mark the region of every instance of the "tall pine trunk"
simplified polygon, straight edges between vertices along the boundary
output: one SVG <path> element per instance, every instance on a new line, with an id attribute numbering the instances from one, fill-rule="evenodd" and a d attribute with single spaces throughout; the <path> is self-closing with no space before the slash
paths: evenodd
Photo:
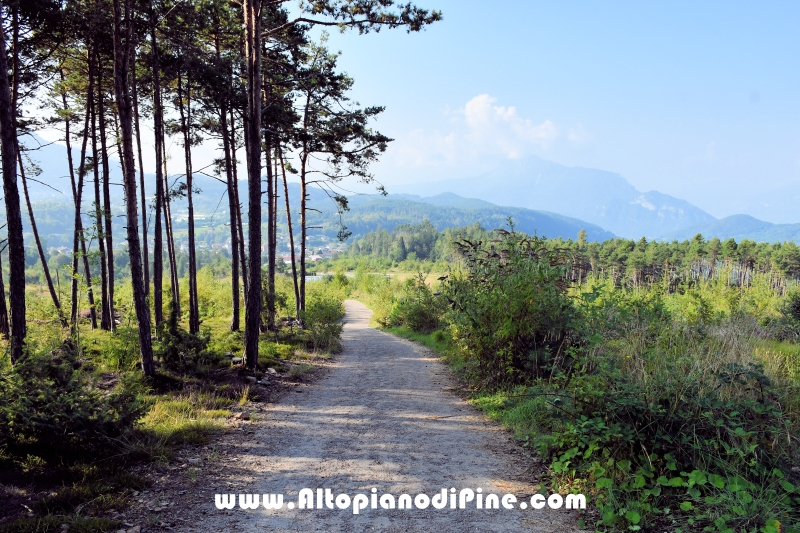
<path id="1" fill-rule="evenodd" d="M 91 129 L 94 188 L 94 197 L 95 207 L 94 212 L 96 231 L 98 240 L 99 258 L 99 266 L 101 285 L 101 329 L 110 330 L 107 314 L 108 304 L 108 279 L 105 265 L 106 259 L 106 254 L 104 228 L 104 219 L 102 207 L 99 161 L 99 154 L 97 144 L 97 108 L 94 98 L 90 98 L 91 112 Z"/>
<path id="2" fill-rule="evenodd" d="M 125 0 L 125 47 L 122 42 L 123 36 L 122 17 L 120 0 L 114 0 L 114 92 L 119 115 L 122 138 L 122 155 L 125 173 L 123 181 L 126 201 L 126 225 L 134 305 L 137 318 L 142 368 L 144 374 L 149 377 L 155 373 L 151 337 L 150 311 L 147 302 L 144 286 L 141 249 L 138 228 L 138 221 L 135 166 L 134 161 L 131 102 L 128 81 L 129 56 L 132 50 L 133 24 L 131 9 L 131 0 Z"/>
<path id="3" fill-rule="evenodd" d="M 69 172 L 73 198 L 73 206 L 75 211 L 74 220 L 73 247 L 71 294 L 71 311 L 70 320 L 73 330 L 78 329 L 79 301 L 78 285 L 79 279 L 78 268 L 80 255 L 85 253 L 82 249 L 81 244 L 84 238 L 83 231 L 83 223 L 81 214 L 83 186 L 86 172 L 86 152 L 89 132 L 90 106 L 87 98 L 87 106 L 85 116 L 78 170 L 78 178 L 75 177 L 74 165 L 72 157 L 69 122 L 68 117 L 65 121 L 65 139 L 68 156 Z M 93 78 L 90 76 L 88 94 L 93 94 Z M 63 101 L 66 108 L 66 97 L 62 94 Z"/>
<path id="4" fill-rule="evenodd" d="M 234 184 L 233 191 L 235 195 L 238 237 L 239 246 L 240 266 L 243 290 L 242 291 L 245 307 L 247 302 L 247 290 L 248 286 L 247 267 L 242 212 L 242 206 L 239 193 L 238 172 L 237 166 L 238 162 L 236 155 L 235 117 L 232 105 L 229 110 L 230 116 L 231 149 L 232 161 L 233 183 Z"/>
<path id="5" fill-rule="evenodd" d="M 0 253 L 0 338 L 8 339 L 9 335 L 9 320 L 3 274 L 2 259 L 2 253 Z"/>
<path id="6" fill-rule="evenodd" d="M 299 285 L 300 301 L 299 308 L 301 313 L 304 313 L 306 309 L 305 303 L 306 287 L 306 260 L 307 221 L 306 214 L 307 191 L 306 184 L 307 152 L 305 148 L 301 157 L 301 167 L 300 176 L 301 180 L 300 209 L 300 229 L 301 233 L 300 244 L 300 264 Z"/>
<path id="7" fill-rule="evenodd" d="M 153 97 L 153 113 L 155 144 L 155 173 L 156 179 L 154 237 L 153 266 L 153 297 L 156 327 L 163 322 L 163 260 L 162 217 L 164 191 L 163 170 L 163 111 L 161 94 L 159 54 L 156 33 L 156 21 L 155 12 L 151 0 L 150 11 L 150 24 L 152 59 Z"/>
<path id="8" fill-rule="evenodd" d="M 197 278 L 193 198 L 193 179 L 191 149 L 191 94 L 190 79 L 187 75 L 187 86 L 184 92 L 182 82 L 182 76 L 178 74 L 178 104 L 184 140 L 184 153 L 186 170 L 185 174 L 187 189 L 188 215 L 188 244 L 189 266 L 188 280 L 189 292 L 189 327 L 190 333 L 197 334 L 200 328 L 199 317 L 199 309 L 197 287 Z M 186 99 L 186 104 L 184 107 L 184 95 Z"/>
<path id="9" fill-rule="evenodd" d="M 89 315 L 91 319 L 92 329 L 97 329 L 97 311 L 94 306 L 94 292 L 92 289 L 92 271 L 89 265 L 89 255 L 86 249 L 86 236 L 83 226 L 83 218 L 79 212 L 77 216 L 81 223 L 80 239 L 81 253 L 81 258 L 83 261 L 83 270 L 86 281 L 86 295 L 89 301 Z M 92 100 L 94 95 L 94 83 L 93 72 L 90 65 L 89 76 L 89 88 L 86 98 L 86 121 L 84 125 L 84 137 L 83 146 L 81 152 L 81 173 L 82 177 L 78 180 L 81 184 L 78 194 L 78 208 L 82 207 L 83 189 L 83 182 L 86 178 L 86 140 L 89 133 L 89 121 L 91 117 Z M 22 167 L 22 161 L 20 160 L 20 167 Z"/>
<path id="10" fill-rule="evenodd" d="M 265 145 L 264 153 L 265 157 L 265 164 L 267 172 L 267 186 L 268 214 L 267 239 L 268 262 L 266 303 L 267 317 L 266 329 L 272 332 L 275 328 L 275 263 L 274 236 L 276 229 L 274 225 L 275 221 L 274 213 L 275 201 L 275 192 L 273 182 L 273 167 L 271 159 L 272 151 L 272 139 L 270 134 L 266 133 L 264 137 Z"/>
<path id="11" fill-rule="evenodd" d="M 110 170 L 108 152 L 106 117 L 105 108 L 105 94 L 103 88 L 102 66 L 98 74 L 98 111 L 100 134 L 103 187 L 103 206 L 105 247 L 106 253 L 104 267 L 106 274 L 107 283 L 106 290 L 106 303 L 107 307 L 103 309 L 103 314 L 101 318 L 101 328 L 110 331 L 115 331 L 114 300 L 114 261 L 110 188 Z"/>
<path id="12" fill-rule="evenodd" d="M 282 170 L 283 183 L 285 199 L 288 232 L 289 240 L 293 282 L 295 297 L 296 317 L 299 317 L 300 306 L 300 302 L 297 267 L 296 262 L 294 241 L 288 185 L 285 166 L 282 153 L 282 149 L 278 147 L 278 154 Z"/>
<path id="13" fill-rule="evenodd" d="M 166 156 L 163 160 L 164 169 L 163 172 L 164 183 L 163 200 L 164 220 L 167 243 L 168 258 L 170 269 L 170 283 L 173 309 L 179 318 L 181 314 L 179 276 L 177 269 L 176 249 L 172 224 L 170 190 Z M 162 154 L 166 155 L 165 136 L 162 122 Z"/>
<path id="14" fill-rule="evenodd" d="M 20 173 L 20 177 L 32 231 L 50 295 L 61 323 L 63 327 L 68 327 L 68 323 L 61 306 L 50 272 L 37 227 L 28 190 L 22 157 L 18 145 L 16 147 Z M 93 320 L 93 327 L 96 327 L 96 320 Z"/>
<path id="15" fill-rule="evenodd" d="M 220 122 L 222 133 L 223 147 L 227 189 L 230 217 L 231 245 L 231 260 L 232 264 L 231 283 L 232 308 L 231 331 L 240 331 L 240 298 L 239 275 L 239 235 L 237 214 L 238 210 L 235 179 L 232 167 L 233 165 L 228 127 L 226 103 L 222 101 L 220 109 Z"/>
<path id="16" fill-rule="evenodd" d="M 15 134 L 15 147 L 19 168 L 19 175 L 22 186 L 32 231 L 50 295 L 56 309 L 57 314 L 63 327 L 67 327 L 68 323 L 65 317 L 57 294 L 52 279 L 37 227 L 31 203 L 19 141 Z M 12 71 L 11 104 L 15 133 L 17 128 L 18 99 L 20 79 L 19 42 L 19 32 L 18 9 L 17 5 L 12 5 L 12 27 L 13 49 L 14 50 Z"/>
<path id="17" fill-rule="evenodd" d="M 144 276 L 145 294 L 149 296 L 150 292 L 150 271 L 148 233 L 147 208 L 145 181 L 143 166 L 142 146 L 141 141 L 137 80 L 135 67 L 136 63 L 135 54 L 135 47 L 132 47 L 131 60 L 131 90 L 133 102 L 133 109 L 136 145 L 138 158 L 139 178 L 142 223 L 142 257 Z"/>
<path id="18" fill-rule="evenodd" d="M 232 152 L 232 146 L 228 123 L 228 106 L 232 105 L 227 94 L 221 94 L 219 104 L 219 117 L 223 148 L 223 157 L 225 168 L 230 220 L 231 242 L 231 292 L 232 302 L 231 331 L 240 331 L 240 296 L 239 273 L 240 268 L 239 257 L 239 220 L 237 215 L 240 211 L 237 204 L 238 197 Z M 215 50 L 218 63 L 222 65 L 221 56 L 220 33 L 218 30 L 215 34 Z M 226 81 L 227 87 L 231 87 L 232 78 L 228 77 Z"/>
<path id="19" fill-rule="evenodd" d="M 274 316 L 277 312 L 275 308 L 276 304 L 275 274 L 277 259 L 277 244 L 278 222 L 278 201 L 279 197 L 278 188 L 277 149 L 273 149 L 272 165 L 273 169 L 272 174 L 272 186 L 273 194 L 271 198 L 272 204 L 272 214 L 271 218 L 272 236 L 270 246 L 270 252 L 272 259 L 272 282 L 273 304 L 273 326 L 277 336 L 277 327 L 274 326 L 275 320 Z"/>
<path id="20" fill-rule="evenodd" d="M 245 141 L 247 149 L 248 189 L 248 221 L 249 275 L 245 319 L 245 339 L 244 348 L 247 366 L 255 368 L 258 361 L 258 344 L 261 303 L 261 193 L 260 162 L 261 99 L 261 0 L 244 0 L 243 6 L 245 27 L 245 46 L 247 89 L 247 118 L 245 132 Z"/>
<path id="21" fill-rule="evenodd" d="M 26 334 L 25 271 L 25 257 L 20 198 L 17 186 L 16 163 L 16 133 L 14 129 L 14 115 L 12 111 L 5 34 L 0 19 L 0 150 L 2 161 L 2 171 L 4 195 L 6 208 L 10 277 L 10 307 L 11 315 L 10 342 L 12 364 L 22 357 Z"/>

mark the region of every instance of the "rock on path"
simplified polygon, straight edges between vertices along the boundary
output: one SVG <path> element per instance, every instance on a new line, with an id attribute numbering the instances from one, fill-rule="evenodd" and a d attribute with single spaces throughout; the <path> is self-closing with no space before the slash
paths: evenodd
<path id="1" fill-rule="evenodd" d="M 371 312 L 360 302 L 346 301 L 346 322 L 343 334 L 344 349 L 331 373 L 326 378 L 275 405 L 264 422 L 240 444 L 244 447 L 227 469 L 227 482 L 221 478 L 204 487 L 207 493 L 285 493 L 287 502 L 296 500 L 300 488 L 331 488 L 333 493 L 368 494 L 374 486 L 380 494 L 436 494 L 443 488 L 482 488 L 484 493 L 509 494 L 528 499 L 535 489 L 529 482 L 531 462 L 523 457 L 508 434 L 450 391 L 449 371 L 423 347 L 369 327 Z M 218 511 L 209 500 L 210 510 L 193 524 L 195 531 L 218 533 L 224 531 L 312 531 L 461 532 L 564 532 L 577 531 L 575 511 L 531 510 L 476 510 L 473 501 L 466 510 L 450 509 L 401 510 L 365 509 L 355 517 L 350 510 L 329 510 L 267 509 Z"/>

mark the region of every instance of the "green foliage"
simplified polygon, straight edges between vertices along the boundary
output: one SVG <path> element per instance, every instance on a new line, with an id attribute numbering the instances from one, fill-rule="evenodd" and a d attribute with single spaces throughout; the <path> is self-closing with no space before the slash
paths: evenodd
<path id="1" fill-rule="evenodd" d="M 343 303 L 349 284 L 345 276 L 340 276 L 333 276 L 321 281 L 309 283 L 307 287 L 307 299 L 305 312 L 301 313 L 300 319 L 303 324 L 302 341 L 308 350 L 318 351 L 337 352 L 342 348 L 340 339 L 343 328 L 342 319 L 345 313 Z"/>
<path id="2" fill-rule="evenodd" d="M 138 333 L 138 329 L 125 325 L 120 325 L 113 334 L 99 329 L 83 332 L 80 339 L 84 357 L 102 368 L 122 372 L 134 370 L 140 362 L 140 355 Z"/>
<path id="3" fill-rule="evenodd" d="M 195 390 L 176 392 L 153 398 L 152 407 L 140 421 L 141 436 L 131 442 L 131 452 L 140 452 L 152 458 L 168 456 L 170 452 L 169 447 L 186 443 L 197 444 L 205 442 L 210 434 L 221 429 L 226 417 L 230 416 L 230 408 L 242 395 L 243 389 L 239 387 L 222 386 L 217 390 Z"/>
<path id="4" fill-rule="evenodd" d="M 780 333 L 799 324 L 792 314 L 793 297 L 781 298 L 782 287 L 768 276 L 748 270 L 744 286 L 731 283 L 733 271 L 722 269 L 708 279 L 683 278 L 674 283 L 621 283 L 619 275 L 582 275 L 580 284 L 570 282 L 570 266 L 557 242 L 532 240 L 530 253 L 519 235 L 505 234 L 492 242 L 462 241 L 462 256 L 441 289 L 450 306 L 437 329 L 426 335 L 413 332 L 407 324 L 389 330 L 432 346 L 480 386 L 472 402 L 515 431 L 517 437 L 540 452 L 551 465 L 552 488 L 586 493 L 598 511 L 596 529 L 606 531 L 639 530 L 761 532 L 791 531 L 800 523 L 798 477 L 790 468 L 798 452 L 794 439 L 800 419 L 800 349 L 792 342 L 799 337 Z M 370 274 L 362 266 L 352 286 L 387 327 L 400 314 L 406 294 L 423 282 L 419 276 L 405 283 Z M 563 350 L 563 358 L 554 365 L 553 348 L 536 353 L 533 366 L 515 366 L 511 353 L 525 353 L 526 342 L 545 347 L 552 337 Z M 695 238 L 691 245 L 697 254 L 706 244 Z M 647 249 L 647 242 L 633 244 L 631 251 Z"/>
<path id="5" fill-rule="evenodd" d="M 373 311 L 373 321 L 380 326 L 387 327 L 391 324 L 390 319 L 399 296 L 400 286 L 398 281 L 389 278 L 384 274 L 377 274 L 369 271 L 366 263 L 360 263 L 355 273 L 354 279 L 350 286 L 350 294 L 366 302 Z"/>
<path id="6" fill-rule="evenodd" d="M 580 283 L 591 277 L 611 282 L 614 287 L 638 288 L 659 285 L 670 293 L 683 291 L 711 280 L 721 280 L 724 286 L 750 287 L 759 283 L 769 286 L 769 293 L 783 294 L 800 279 L 800 246 L 793 242 L 774 243 L 743 240 L 737 244 L 732 238 L 722 244 L 717 238 L 706 240 L 700 234 L 690 240 L 666 242 L 615 238 L 600 242 L 589 242 L 578 233 L 578 239 L 542 239 L 541 245 L 559 252 L 565 259 L 567 279 Z M 467 239 L 474 242 L 491 240 L 490 232 L 476 223 L 470 226 L 452 227 L 438 231 L 434 228 L 450 225 L 432 219 L 433 224 L 427 221 L 417 225 L 402 224 L 392 230 L 378 229 L 367 233 L 335 261 L 338 265 L 352 269 L 357 261 L 368 262 L 374 270 L 385 270 L 400 263 L 399 251 L 401 239 L 408 255 L 414 253 L 417 260 L 423 261 L 402 270 L 415 270 L 437 262 L 459 263 L 462 258 L 452 242 Z M 374 220 L 373 209 L 368 211 L 370 221 Z"/>
<path id="7" fill-rule="evenodd" d="M 800 516 L 794 509 L 800 496 L 786 479 L 790 476 L 785 460 L 792 454 L 791 437 L 794 425 L 785 400 L 796 393 L 796 388 L 775 387 L 762 366 L 754 361 L 745 320 L 704 327 L 669 320 L 659 298 L 637 302 L 639 317 L 632 315 L 629 301 L 615 305 L 624 318 L 620 322 L 595 323 L 606 339 L 595 338 L 594 346 L 575 361 L 577 371 L 556 381 L 527 387 L 524 394 L 545 398 L 561 424 L 557 431 L 531 439 L 545 456 L 551 458 L 555 479 L 565 484 L 581 484 L 593 494 L 601 515 L 598 527 L 635 529 L 666 519 L 672 526 L 709 531 L 754 531 L 773 519 L 793 524 Z M 609 305 L 587 296 L 584 305 L 605 310 Z"/>
<path id="8" fill-rule="evenodd" d="M 534 377 L 549 377 L 561 370 L 571 368 L 575 345 L 581 342 L 579 332 L 574 328 L 575 308 L 565 289 L 563 260 L 556 252 L 545 248 L 543 239 L 501 231 L 490 243 L 465 241 L 456 242 L 466 261 L 466 271 L 454 271 L 443 285 L 442 293 L 452 303 L 448 318 L 455 342 L 472 366 L 471 374 L 483 387 L 494 387 L 508 383 L 519 383 Z"/>
<path id="9" fill-rule="evenodd" d="M 800 291 L 792 291 L 788 296 L 783 310 L 785 315 L 797 321 L 800 321 Z"/>
<path id="10" fill-rule="evenodd" d="M 332 295 L 322 294 L 309 294 L 306 311 L 301 314 L 304 327 L 303 341 L 307 348 L 316 351 L 336 352 L 341 350 L 340 336 L 343 328 L 342 319 L 344 315 L 344 307 L 341 300 Z"/>
<path id="11" fill-rule="evenodd" d="M 74 346 L 69 340 L 60 349 L 43 356 L 26 356 L 11 368 L 4 369 L 0 390 L 0 447 L 17 456 L 33 455 L 49 461 L 61 458 L 92 457 L 100 450 L 114 446 L 115 440 L 128 432 L 147 409 L 140 387 L 130 379 L 122 379 L 120 384 L 110 391 L 99 389 L 91 374 L 83 371 Z"/>
<path id="12" fill-rule="evenodd" d="M 179 326 L 176 312 L 170 301 L 168 320 L 159 325 L 159 340 L 155 346 L 155 352 L 166 367 L 173 370 L 186 371 L 197 369 L 212 362 L 216 359 L 215 355 L 205 350 L 210 340 L 210 334 L 198 335 L 191 334 Z"/>
<path id="13" fill-rule="evenodd" d="M 439 328 L 446 308 L 446 302 L 434 294 L 426 282 L 426 274 L 418 272 L 417 276 L 410 278 L 403 283 L 400 296 L 392 310 L 387 322 L 390 327 L 406 327 L 413 331 L 421 333 L 429 333 Z"/>

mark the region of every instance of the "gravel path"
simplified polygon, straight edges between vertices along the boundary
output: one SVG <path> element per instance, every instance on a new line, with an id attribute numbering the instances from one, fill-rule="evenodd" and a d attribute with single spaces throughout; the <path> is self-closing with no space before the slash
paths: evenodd
<path id="1" fill-rule="evenodd" d="M 330 374 L 322 380 L 291 395 L 271 408 L 264 423 L 254 424 L 255 433 L 243 435 L 223 475 L 204 486 L 207 502 L 217 493 L 285 493 L 287 502 L 296 500 L 300 488 L 329 488 L 336 494 L 369 494 L 374 486 L 380 494 L 435 494 L 446 488 L 482 488 L 484 494 L 515 494 L 520 501 L 535 492 L 530 482 L 531 461 L 521 454 L 509 435 L 454 394 L 448 370 L 423 347 L 369 327 L 371 312 L 360 302 L 346 301 L 346 323 L 343 335 L 344 350 Z M 575 511 L 531 510 L 476 510 L 474 501 L 464 510 L 443 509 L 407 510 L 364 509 L 355 517 L 351 510 L 329 510 L 267 509 L 219 511 L 213 506 L 194 522 L 192 530 L 208 533 L 227 531 L 326 531 L 446 532 L 479 531 L 515 532 L 520 531 L 563 532 L 577 531 Z"/>

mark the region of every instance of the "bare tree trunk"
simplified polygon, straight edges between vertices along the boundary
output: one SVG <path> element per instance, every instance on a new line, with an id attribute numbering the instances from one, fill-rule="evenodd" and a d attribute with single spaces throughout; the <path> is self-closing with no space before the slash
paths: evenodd
<path id="1" fill-rule="evenodd" d="M 88 97 L 84 124 L 77 181 L 75 176 L 72 155 L 69 123 L 69 119 L 65 119 L 65 139 L 68 156 L 69 173 L 73 197 L 73 203 L 75 211 L 74 224 L 72 271 L 71 294 L 71 307 L 70 322 L 74 331 L 78 326 L 78 307 L 79 303 L 78 288 L 78 267 L 80 251 L 80 244 L 84 237 L 81 213 L 83 185 L 86 171 L 85 164 L 89 130 L 90 106 Z M 93 93 L 93 78 L 90 75 L 88 93 L 90 97 Z M 62 92 L 62 102 L 67 109 L 66 95 Z M 63 71 L 61 73 L 63 79 Z"/>
<path id="2" fill-rule="evenodd" d="M 0 253 L 0 338 L 8 339 L 9 335 L 9 321 L 4 282 L 3 278 L 2 261 L 2 253 Z"/>
<path id="3" fill-rule="evenodd" d="M 142 148 L 140 132 L 140 122 L 137 83 L 135 67 L 136 63 L 135 56 L 135 46 L 132 46 L 131 61 L 131 89 L 133 101 L 133 108 L 135 132 L 139 169 L 139 178 L 141 201 L 142 231 L 142 257 L 144 276 L 145 294 L 149 296 L 150 292 L 150 276 L 149 253 L 146 192 L 145 187 L 145 180 L 143 167 Z"/>
<path id="4" fill-rule="evenodd" d="M 5 34 L 0 20 L 0 150 L 2 154 L 2 170 L 4 194 L 6 209 L 10 275 L 10 299 L 11 323 L 10 334 L 11 360 L 13 364 L 22 357 L 26 334 L 25 273 L 25 256 L 20 199 L 17 185 L 16 166 L 16 149 L 14 125 L 14 113 L 12 112 Z"/>
<path id="5" fill-rule="evenodd" d="M 91 128 L 93 163 L 94 193 L 95 203 L 94 213 L 100 259 L 99 267 L 101 282 L 101 329 L 110 330 L 110 326 L 109 319 L 107 315 L 108 303 L 108 283 L 107 274 L 105 266 L 106 256 L 103 214 L 101 196 L 98 149 L 97 148 L 97 133 L 96 129 L 97 121 L 97 113 L 94 98 L 90 98 L 91 110 Z"/>
<path id="6" fill-rule="evenodd" d="M 306 180 L 307 152 L 304 147 L 303 155 L 301 157 L 301 170 L 300 175 L 301 179 L 300 210 L 300 229 L 301 233 L 300 246 L 300 311 L 305 313 L 306 307 L 305 303 L 306 289 L 306 250 L 307 230 L 306 207 L 307 195 Z"/>
<path id="7" fill-rule="evenodd" d="M 78 231 L 76 231 L 76 235 L 78 235 L 87 286 L 87 295 L 90 308 L 90 316 L 92 329 L 97 329 L 97 319 L 92 284 L 90 268 L 81 213 L 83 185 L 86 174 L 86 146 L 88 134 L 94 88 L 93 83 L 93 72 L 92 65 L 90 65 L 89 82 L 87 94 L 87 101 L 86 118 L 84 126 L 84 134 L 82 146 L 76 202 L 76 222 L 80 222 Z M 77 278 L 77 263 L 73 260 L 73 278 Z M 24 183 L 24 171 L 22 168 L 22 159 L 19 160 L 23 181 Z M 49 278 L 49 273 L 46 269 L 45 271 L 52 288 L 52 282 Z M 27 186 L 26 188 L 26 199 L 27 197 Z M 77 319 L 75 324 L 77 328 Z M 74 280 L 76 284 L 78 280 Z"/>
<path id="8" fill-rule="evenodd" d="M 270 245 L 270 254 L 273 259 L 272 263 L 273 297 L 273 315 L 277 313 L 275 306 L 275 302 L 276 296 L 274 283 L 276 266 L 278 258 L 277 253 L 278 214 L 278 200 L 279 196 L 278 189 L 278 171 L 277 166 L 278 162 L 277 153 L 277 149 L 274 149 L 272 159 L 273 163 L 272 180 L 273 184 L 272 186 L 273 194 L 271 198 L 272 206 L 272 219 L 271 224 L 273 229 L 272 233 L 272 237 Z M 274 317 L 273 319 L 273 327 L 274 325 Z M 275 330 L 277 334 L 277 328 Z"/>
<path id="9" fill-rule="evenodd" d="M 247 268 L 242 213 L 242 206 L 239 193 L 237 161 L 236 152 L 235 117 L 232 106 L 229 111 L 231 121 L 230 125 L 233 180 L 234 185 L 233 190 L 235 197 L 238 235 L 241 274 L 242 276 L 243 296 L 245 307 L 247 303 L 247 289 L 248 285 Z"/>
<path id="10" fill-rule="evenodd" d="M 238 210 L 236 187 L 231 150 L 231 139 L 228 124 L 228 106 L 232 104 L 227 93 L 222 93 L 219 98 L 219 120 L 222 137 L 223 149 L 223 158 L 225 169 L 230 220 L 231 242 L 231 288 L 232 306 L 231 331 L 239 331 L 241 321 L 240 317 L 239 252 L 239 233 L 238 229 L 239 221 L 237 215 Z M 221 54 L 220 33 L 219 20 L 215 18 L 217 29 L 215 33 L 214 44 L 217 61 L 222 65 Z M 231 87 L 232 77 L 228 77 L 225 81 L 227 86 Z"/>
<path id="11" fill-rule="evenodd" d="M 25 172 L 19 141 L 15 134 L 14 140 L 21 181 L 32 231 L 49 291 L 59 318 L 63 327 L 67 327 L 68 325 L 52 280 L 46 257 L 42 246 L 30 200 Z M 15 133 L 17 128 L 18 93 L 20 80 L 19 49 L 19 34 L 18 9 L 17 5 L 12 5 L 12 33 L 14 54 L 13 58 L 11 96 L 11 105 Z"/>
<path id="12" fill-rule="evenodd" d="M 105 262 L 103 266 L 106 272 L 107 285 L 106 289 L 107 293 L 106 302 L 107 307 L 103 309 L 101 320 L 101 328 L 110 331 L 115 331 L 114 300 L 114 261 L 110 188 L 110 172 L 107 141 L 107 134 L 105 108 L 105 97 L 102 84 L 102 67 L 98 74 L 98 110 L 100 134 L 103 187 L 103 203 L 105 250 L 106 251 Z"/>
<path id="13" fill-rule="evenodd" d="M 221 105 L 220 120 L 222 132 L 223 147 L 230 218 L 231 243 L 232 279 L 231 284 L 232 308 L 231 331 L 239 331 L 240 325 L 239 255 L 238 224 L 237 211 L 238 211 L 235 179 L 232 167 L 231 149 L 228 128 L 226 105 L 223 101 Z"/>
<path id="14" fill-rule="evenodd" d="M 157 328 L 163 321 L 163 253 L 162 230 L 162 218 L 164 191 L 163 162 L 163 111 L 161 95 L 159 53 L 156 34 L 156 23 L 155 12 L 151 0 L 150 11 L 151 45 L 153 60 L 152 68 L 153 82 L 153 112 L 155 143 L 155 169 L 156 183 L 155 206 L 153 275 L 153 286 L 155 321 Z"/>
<path id="15" fill-rule="evenodd" d="M 68 327 L 68 323 L 64 314 L 51 277 L 50 271 L 38 231 L 28 191 L 27 182 L 24 169 L 23 162 L 19 148 L 17 144 L 17 155 L 19 166 L 21 183 L 23 187 L 23 191 L 31 225 L 32 231 L 42 266 L 48 288 L 57 313 L 63 327 Z M 93 327 L 96 327 L 96 321 L 93 321 Z"/>
<path id="16" fill-rule="evenodd" d="M 255 368 L 258 361 L 258 344 L 261 303 L 261 201 L 260 154 L 261 100 L 261 0 L 244 0 L 243 8 L 245 23 L 245 50 L 247 78 L 247 126 L 245 132 L 246 144 L 248 148 L 248 192 L 249 204 L 248 208 L 249 284 L 247 291 L 244 350 L 248 367 Z"/>
<path id="17" fill-rule="evenodd" d="M 285 199 L 287 219 L 288 234 L 289 238 L 293 281 L 295 296 L 296 317 L 299 317 L 300 303 L 297 268 L 296 262 L 293 232 L 288 185 L 285 166 L 282 153 L 282 149 L 279 147 L 278 152 L 281 165 Z"/>
<path id="18" fill-rule="evenodd" d="M 191 152 L 191 94 L 190 79 L 187 75 L 186 104 L 184 111 L 182 77 L 179 73 L 178 78 L 178 104 L 184 139 L 184 151 L 186 170 L 187 199 L 188 203 L 188 226 L 189 284 L 189 333 L 198 334 L 200 329 L 198 296 L 197 287 L 197 275 L 195 241 L 194 213 L 193 208 L 193 182 Z"/>
<path id="19" fill-rule="evenodd" d="M 167 241 L 168 260 L 170 267 L 170 278 L 173 308 L 179 318 L 181 314 L 179 279 L 179 274 L 177 269 L 176 248 L 172 224 L 170 190 L 166 156 L 163 161 L 164 167 L 163 175 L 164 179 L 164 195 L 163 204 L 165 223 L 165 229 Z M 162 154 L 166 155 L 165 136 L 162 128 Z"/>
<path id="20" fill-rule="evenodd" d="M 131 104 L 130 95 L 127 84 L 128 79 L 129 55 L 132 49 L 133 25 L 131 9 L 131 0 L 125 0 L 126 37 L 124 49 L 122 43 L 122 19 L 120 5 L 120 0 L 114 0 L 114 60 L 115 73 L 114 82 L 115 96 L 121 124 L 122 140 L 125 175 L 123 180 L 126 200 L 127 220 L 126 224 L 134 304 L 137 320 L 143 373 L 147 376 L 153 375 L 155 371 L 151 341 L 150 313 L 144 288 L 141 250 L 139 241 L 135 167 L 134 158 Z"/>
<path id="21" fill-rule="evenodd" d="M 267 173 L 268 226 L 267 231 L 268 264 L 266 306 L 267 308 L 267 322 L 265 326 L 268 331 L 273 331 L 275 327 L 275 252 L 273 247 L 274 237 L 276 229 L 274 225 L 275 219 L 274 215 L 275 199 L 275 192 L 273 182 L 273 167 L 271 159 L 272 151 L 272 141 L 271 136 L 267 132 L 264 137 L 265 145 L 264 154 Z"/>

